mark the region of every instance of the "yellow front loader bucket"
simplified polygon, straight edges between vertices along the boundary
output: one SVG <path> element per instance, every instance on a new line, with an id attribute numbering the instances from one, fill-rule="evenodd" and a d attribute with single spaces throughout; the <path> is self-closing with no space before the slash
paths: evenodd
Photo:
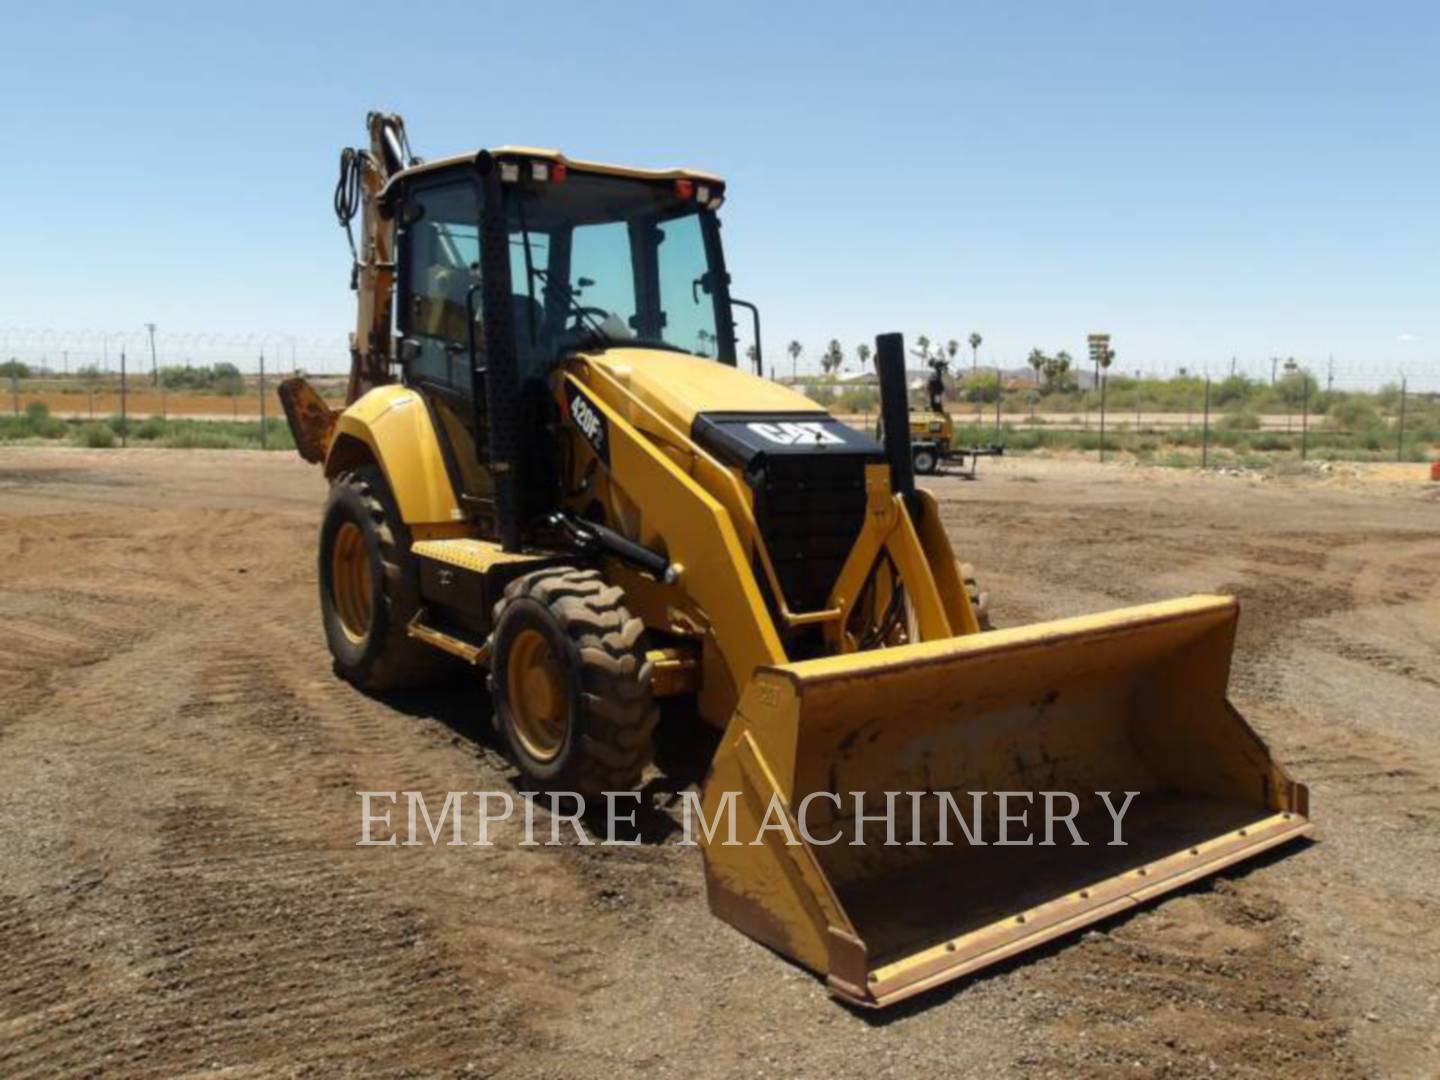
<path id="1" fill-rule="evenodd" d="M 738 928 L 821 974 L 838 996 L 869 1007 L 889 1004 L 1105 918 L 1309 831 L 1307 788 L 1291 780 L 1225 696 L 1238 607 L 1232 598 L 1201 596 L 1031 626 L 761 669 L 742 695 L 704 791 L 706 874 L 712 911 Z M 1083 847 L 1060 816 L 1077 809 L 1071 820 Z"/>

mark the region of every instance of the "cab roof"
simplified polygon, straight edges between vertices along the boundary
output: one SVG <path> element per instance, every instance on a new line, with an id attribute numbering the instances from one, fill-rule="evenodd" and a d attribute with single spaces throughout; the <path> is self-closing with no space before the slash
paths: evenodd
<path id="1" fill-rule="evenodd" d="M 506 145 L 489 151 L 496 159 L 505 160 L 543 161 L 562 164 L 569 170 L 653 181 L 688 179 L 723 186 L 724 179 L 712 173 L 688 168 L 646 169 L 573 159 L 554 149 Z M 405 169 L 393 177 L 390 183 L 475 162 L 478 151 L 428 161 Z"/>

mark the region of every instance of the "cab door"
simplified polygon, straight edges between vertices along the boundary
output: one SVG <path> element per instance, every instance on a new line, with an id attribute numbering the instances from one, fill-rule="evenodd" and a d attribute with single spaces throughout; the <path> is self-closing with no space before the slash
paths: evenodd
<path id="1" fill-rule="evenodd" d="M 434 418 L 452 483 L 463 506 L 481 525 L 494 523 L 494 489 L 486 461 L 488 442 L 483 392 L 475 393 L 474 381 L 484 376 L 471 368 L 472 336 L 476 369 L 483 373 L 484 359 L 479 238 L 479 192 L 469 177 L 416 184 L 406 193 L 399 213 L 397 326 L 405 383 L 422 392 Z"/>

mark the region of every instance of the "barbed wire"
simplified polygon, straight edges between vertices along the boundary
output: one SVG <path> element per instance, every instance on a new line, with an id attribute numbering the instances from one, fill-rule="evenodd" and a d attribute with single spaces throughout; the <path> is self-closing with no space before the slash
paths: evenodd
<path id="1" fill-rule="evenodd" d="M 248 332 L 195 330 L 167 331 L 162 328 L 155 333 L 155 361 L 160 367 L 209 366 L 228 362 L 247 375 L 257 373 L 262 352 L 268 370 L 340 375 L 350 370 L 348 336 L 344 333 L 319 335 L 270 330 Z M 16 359 L 30 366 L 64 374 L 92 367 L 111 374 L 118 371 L 122 351 L 133 372 L 151 369 L 150 333 L 144 325 L 127 329 L 0 327 L 0 361 Z M 1321 389 L 1376 390 L 1405 378 L 1411 390 L 1422 393 L 1440 393 L 1440 357 L 1417 357 L 1398 363 L 1394 359 L 1326 357 L 1295 357 L 1296 363 L 1316 380 Z M 1181 364 L 1142 359 L 1129 364 L 1123 355 L 1110 370 L 1111 377 L 1166 379 L 1184 375 L 1220 381 L 1234 373 L 1263 384 L 1284 376 L 1288 355 L 1218 357 L 1212 362 Z M 1025 362 L 1029 352 L 990 348 L 980 351 L 978 366 L 981 371 L 1000 370 L 1023 380 L 1031 373 Z M 793 364 L 782 348 L 766 346 L 766 372 L 788 377 Z M 795 367 L 800 376 L 818 376 L 821 348 L 808 348 Z M 1076 348 L 1072 370 L 1085 381 L 1094 374 L 1081 349 Z M 963 377 L 971 371 L 972 357 L 964 349 L 951 364 L 954 376 Z M 853 349 L 847 349 L 841 374 L 854 374 L 862 369 Z M 925 363 L 916 356 L 909 363 L 919 370 Z"/>
<path id="2" fill-rule="evenodd" d="M 1315 380 L 1321 389 L 1372 391 L 1405 380 L 1410 390 L 1420 393 L 1440 393 L 1440 356 L 1417 355 L 1400 363 L 1392 359 L 1351 359 L 1338 356 L 1293 356 L 1295 363 Z M 1109 378 L 1167 380 L 1179 377 L 1209 378 L 1217 384 L 1234 373 L 1258 384 L 1268 384 L 1287 375 L 1286 363 L 1293 357 L 1288 353 L 1279 356 L 1221 356 L 1207 362 L 1178 363 L 1120 357 L 1108 371 Z M 962 348 L 950 362 L 951 377 L 962 380 L 971 374 L 973 365 L 983 374 L 998 371 L 1022 383 L 1033 378 L 1033 369 L 1027 365 L 1030 349 L 982 348 L 975 363 L 968 348 Z M 823 376 L 820 360 L 825 348 L 807 346 L 797 361 L 792 361 L 787 350 L 766 344 L 765 357 L 766 373 L 788 381 L 793 371 L 800 380 L 815 380 Z M 1095 368 L 1084 353 L 1083 345 L 1069 349 L 1072 359 L 1071 372 L 1084 387 L 1092 385 Z M 846 346 L 839 376 L 861 374 L 862 367 L 853 346 Z M 926 361 L 914 353 L 907 356 L 907 368 L 919 373 L 926 370 Z M 869 363 L 863 370 L 874 371 Z"/>
<path id="3" fill-rule="evenodd" d="M 257 373 L 262 353 L 269 371 L 297 369 L 313 373 L 340 374 L 348 371 L 350 362 L 347 335 L 303 335 L 277 331 L 237 332 L 191 331 L 169 332 L 157 330 L 154 338 L 155 362 L 160 367 L 210 366 L 228 362 L 247 375 Z M 93 367 L 108 373 L 118 372 L 122 351 L 131 371 L 148 371 L 152 365 L 150 333 L 145 327 L 125 330 L 65 329 L 0 326 L 0 361 L 14 358 L 34 368 L 46 368 L 61 375 Z"/>

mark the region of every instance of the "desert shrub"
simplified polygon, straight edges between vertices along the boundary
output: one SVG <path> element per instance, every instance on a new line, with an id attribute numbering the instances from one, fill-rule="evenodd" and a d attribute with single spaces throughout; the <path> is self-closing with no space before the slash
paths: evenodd
<path id="1" fill-rule="evenodd" d="M 253 444 L 229 431 L 223 430 L 217 425 L 196 424 L 166 433 L 160 441 L 161 445 L 167 448 L 186 449 L 239 449 L 259 445 Z"/>
<path id="2" fill-rule="evenodd" d="M 1261 425 L 1260 416 L 1252 410 L 1242 408 L 1229 411 L 1222 418 L 1219 425 L 1221 429 L 1231 431 L 1254 431 L 1259 429 Z"/>
<path id="3" fill-rule="evenodd" d="M 1338 400 L 1331 405 L 1327 413 L 1327 426 L 1335 430 L 1360 432 L 1372 430 L 1383 426 L 1383 422 L 1371 401 L 1353 396 Z"/>
<path id="4" fill-rule="evenodd" d="M 97 424 L 87 424 L 77 429 L 74 434 L 73 440 L 77 445 L 90 448 L 107 448 L 115 446 L 115 433 L 108 425 Z"/>
<path id="5" fill-rule="evenodd" d="M 804 388 L 806 393 L 813 401 L 828 407 L 835 401 L 836 395 L 833 386 L 821 384 L 812 384 Z"/>
<path id="6" fill-rule="evenodd" d="M 1000 396 L 1001 386 L 998 376 L 989 372 L 980 372 L 965 379 L 964 392 L 965 400 L 974 403 L 992 403 Z"/>
<path id="7" fill-rule="evenodd" d="M 23 417 L 17 418 L 14 422 L 10 437 L 38 437 L 52 439 L 62 438 L 69 433 L 69 427 L 65 422 L 52 416 L 48 405 L 43 402 L 34 401 L 27 404 Z"/>
<path id="8" fill-rule="evenodd" d="M 1254 387 L 1250 379 L 1243 375 L 1237 374 L 1225 378 L 1213 387 L 1214 403 L 1222 408 L 1228 405 L 1247 402 L 1252 395 Z"/>
<path id="9" fill-rule="evenodd" d="M 878 408 L 879 398 L 878 393 L 875 389 L 867 387 L 857 387 L 844 390 L 838 396 L 837 405 L 841 412 L 855 413 L 872 412 Z"/>

